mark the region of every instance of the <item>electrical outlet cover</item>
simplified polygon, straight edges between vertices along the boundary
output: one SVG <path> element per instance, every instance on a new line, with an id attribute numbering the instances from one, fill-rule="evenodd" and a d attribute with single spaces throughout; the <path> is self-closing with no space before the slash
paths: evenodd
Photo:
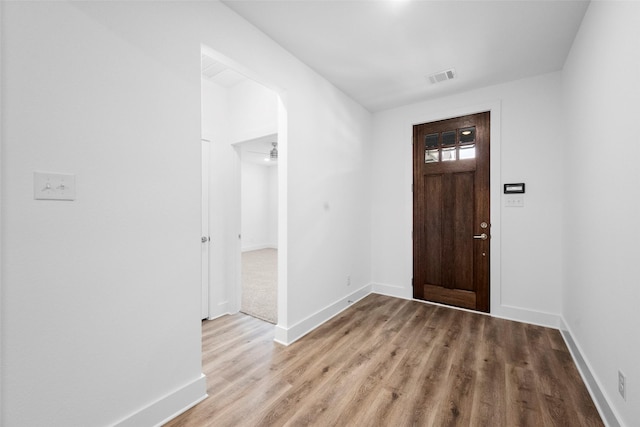
<path id="1" fill-rule="evenodd" d="M 619 394 L 621 395 L 624 400 L 626 400 L 626 379 L 624 374 L 620 371 L 618 371 L 618 386 Z"/>

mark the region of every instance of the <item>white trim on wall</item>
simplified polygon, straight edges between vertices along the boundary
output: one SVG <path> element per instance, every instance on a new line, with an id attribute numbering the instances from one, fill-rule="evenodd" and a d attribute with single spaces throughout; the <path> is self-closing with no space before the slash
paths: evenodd
<path id="1" fill-rule="evenodd" d="M 278 163 L 279 163 L 277 184 L 278 188 L 278 216 L 277 220 L 278 224 L 277 228 L 278 264 L 277 305 L 278 327 L 282 326 L 286 328 L 288 324 L 288 265 L 287 261 L 288 257 L 288 211 L 286 207 L 288 206 L 288 166 L 288 147 L 287 143 L 288 139 L 288 126 L 287 95 L 285 91 L 277 91 L 278 95 L 278 136 L 279 140 Z"/>
<path id="2" fill-rule="evenodd" d="M 405 299 L 413 299 L 412 293 L 412 289 L 404 287 L 388 284 L 376 283 L 372 283 L 372 292 L 378 294 L 383 295 Z"/>
<path id="3" fill-rule="evenodd" d="M 205 377 L 202 373 L 197 379 L 179 388 L 172 393 L 161 398 L 115 424 L 116 427 L 158 426 L 160 426 L 196 405 L 208 397 Z M 165 414 L 171 414 L 169 417 Z"/>
<path id="4" fill-rule="evenodd" d="M 0 52 L 0 166 L 2 163 L 3 141 L 2 129 L 4 128 L 3 123 L 3 107 L 4 109 L 2 91 L 3 84 L 2 75 L 2 52 Z M 3 345 L 3 334 L 0 334 L 0 412 L 2 411 L 3 395 L 3 368 L 4 364 L 2 363 Z M 0 242 L 3 241 L 3 231 L 4 223 L 2 219 L 2 204 L 4 199 L 2 196 L 2 171 L 0 168 Z M 0 313 L 4 312 L 4 305 L 2 281 L 2 276 L 0 273 Z M 2 253 L 2 245 L 0 245 L 0 271 L 2 271 L 4 260 Z M 4 2 L 0 2 L 0 22 L 2 22 L 2 14 L 4 6 Z M 3 46 L 2 37 L 2 31 L 0 31 L 0 46 Z M 2 421 L 0 415 L 0 422 Z"/>
<path id="5" fill-rule="evenodd" d="M 494 317 L 509 320 L 528 323 L 530 324 L 552 328 L 559 329 L 561 324 L 561 317 L 557 314 L 538 311 L 517 307 L 505 305 L 501 305 L 498 313 L 490 313 Z"/>
<path id="6" fill-rule="evenodd" d="M 371 283 L 338 300 L 304 319 L 292 326 L 287 328 L 280 325 L 280 322 L 275 328 L 275 341 L 284 345 L 289 345 L 296 341 L 320 326 L 346 309 L 351 305 L 356 302 L 371 294 Z"/>
<path id="7" fill-rule="evenodd" d="M 225 315 L 229 315 L 237 312 L 237 310 L 233 312 L 230 310 L 228 301 L 223 301 L 218 303 L 218 304 L 214 306 L 210 306 L 210 308 L 208 320 L 212 320 L 220 317 Z"/>
<path id="8" fill-rule="evenodd" d="M 573 335 L 563 316 L 560 320 L 559 330 L 568 348 L 593 401 L 605 425 L 609 427 L 619 427 L 623 424 L 619 421 L 621 418 L 614 409 L 615 407 L 609 403 L 601 383 L 595 375 L 588 360 L 583 357 L 583 352 L 578 342 L 574 340 Z"/>
<path id="9" fill-rule="evenodd" d="M 559 329 L 562 323 L 560 316 L 556 314 L 526 309 L 512 306 L 502 305 L 500 310 L 500 314 L 488 313 L 483 313 L 471 310 L 467 310 L 476 313 L 485 314 L 489 314 L 493 317 L 509 320 L 523 322 L 541 326 Z M 405 299 L 441 305 L 433 302 L 414 299 L 410 288 L 401 287 L 388 284 L 372 283 L 372 293 Z M 441 304 L 444 306 L 457 309 L 457 307 Z"/>

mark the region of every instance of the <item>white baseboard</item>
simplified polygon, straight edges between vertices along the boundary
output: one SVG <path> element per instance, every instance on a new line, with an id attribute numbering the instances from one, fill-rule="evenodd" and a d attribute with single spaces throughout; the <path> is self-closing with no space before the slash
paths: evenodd
<path id="1" fill-rule="evenodd" d="M 496 308 L 493 308 L 489 314 L 493 317 L 522 322 L 559 329 L 561 323 L 561 319 L 559 315 L 555 314 L 531 310 L 512 306 L 503 305 Z M 414 300 L 412 290 L 411 288 L 402 287 L 393 285 L 377 283 L 372 283 L 372 292 L 378 294 L 405 299 Z M 459 308 L 447 305 L 442 306 L 458 309 Z M 432 304 L 441 305 L 436 303 L 428 302 Z M 425 302 L 420 300 L 415 300 L 419 302 Z"/>
<path id="2" fill-rule="evenodd" d="M 160 426 L 199 403 L 207 398 L 206 385 L 206 378 L 203 373 L 199 378 L 189 383 L 170 394 L 143 408 L 114 425 L 117 427 Z"/>
<path id="3" fill-rule="evenodd" d="M 561 315 L 550 313 L 532 310 L 506 305 L 502 305 L 491 309 L 491 316 L 504 319 L 527 323 L 535 325 L 559 329 L 561 325 Z"/>
<path id="4" fill-rule="evenodd" d="M 212 320 L 227 314 L 230 314 L 228 301 L 225 301 L 209 307 L 209 313 L 208 320 Z"/>
<path id="5" fill-rule="evenodd" d="M 593 372 L 587 360 L 583 357 L 583 353 L 579 345 L 574 339 L 569 327 L 564 318 L 561 318 L 560 332 L 572 356 L 575 363 L 604 423 L 608 427 L 619 427 L 623 425 L 610 404 L 599 382 Z"/>
<path id="6" fill-rule="evenodd" d="M 242 246 L 241 252 L 246 252 L 265 249 L 278 249 L 277 244 L 261 244 L 259 245 L 254 245 L 243 247 Z"/>
<path id="7" fill-rule="evenodd" d="M 285 345 L 288 345 L 305 335 L 348 307 L 348 301 L 357 301 L 373 293 L 404 299 L 413 300 L 412 290 L 402 287 L 378 283 L 372 283 L 322 309 L 291 327 L 287 328 L 277 325 L 275 329 L 275 341 Z M 490 316 L 510 320 L 559 329 L 562 322 L 560 316 L 556 314 L 530 310 L 517 307 L 503 305 L 491 311 Z"/>
<path id="8" fill-rule="evenodd" d="M 279 343 L 285 345 L 289 345 L 302 337 L 337 315 L 354 303 L 365 297 L 371 293 L 371 284 L 369 284 L 344 297 L 320 310 L 292 326 L 288 328 L 283 327 L 278 324 L 275 328 L 275 336 L 274 340 Z"/>
<path id="9" fill-rule="evenodd" d="M 412 288 L 409 288 L 379 283 L 372 283 L 372 292 L 378 294 L 394 297 L 405 299 L 413 299 L 413 293 Z"/>

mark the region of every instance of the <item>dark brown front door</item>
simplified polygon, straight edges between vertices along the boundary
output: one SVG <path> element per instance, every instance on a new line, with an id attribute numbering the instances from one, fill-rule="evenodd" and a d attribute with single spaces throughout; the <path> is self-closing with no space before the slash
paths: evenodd
<path id="1" fill-rule="evenodd" d="M 414 298 L 487 312 L 489 311 L 489 260 L 490 238 L 489 207 L 489 145 L 490 113 L 486 112 L 467 116 L 418 125 L 413 127 L 414 153 L 414 269 L 413 292 Z"/>

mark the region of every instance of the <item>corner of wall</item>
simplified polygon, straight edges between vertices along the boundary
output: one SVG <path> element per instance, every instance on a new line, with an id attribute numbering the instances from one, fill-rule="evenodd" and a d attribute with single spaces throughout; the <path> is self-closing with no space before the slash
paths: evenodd
<path id="1" fill-rule="evenodd" d="M 278 324 L 275 329 L 275 335 L 274 340 L 283 345 L 287 346 L 301 338 L 326 322 L 348 308 L 352 304 L 362 299 L 372 293 L 372 284 L 368 284 L 352 293 L 330 304 L 324 308 L 311 315 L 292 326 L 287 328 Z"/>
<path id="2" fill-rule="evenodd" d="M 527 323 L 550 328 L 559 329 L 561 325 L 561 317 L 557 314 L 538 311 L 505 305 L 501 305 L 491 310 L 491 316 L 504 319 Z"/>
<path id="3" fill-rule="evenodd" d="M 560 315 L 560 332 L 570 352 L 590 395 L 593 400 L 600 415 L 605 423 L 609 427 L 619 427 L 623 424 L 619 422 L 619 418 L 616 414 L 602 390 L 604 389 L 594 374 L 588 362 L 584 357 L 579 345 L 574 339 L 569 327 L 564 318 Z"/>
<path id="4" fill-rule="evenodd" d="M 372 283 L 372 293 L 399 298 L 406 299 L 412 299 L 413 297 L 411 288 L 404 287 L 387 284 L 377 283 Z"/>

